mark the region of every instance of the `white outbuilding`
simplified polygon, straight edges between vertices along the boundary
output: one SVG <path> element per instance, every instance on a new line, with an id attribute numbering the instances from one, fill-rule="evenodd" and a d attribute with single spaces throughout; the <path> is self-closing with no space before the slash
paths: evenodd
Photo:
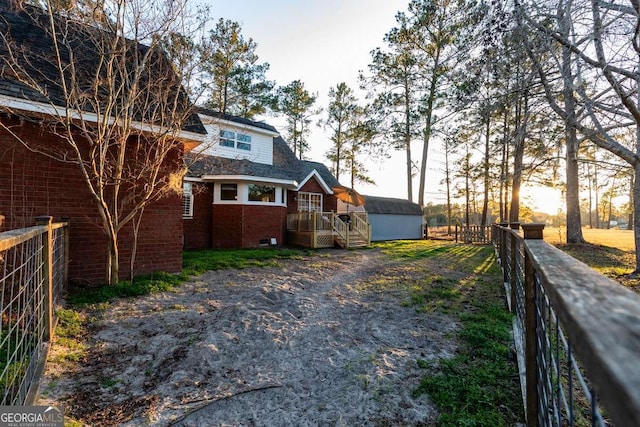
<path id="1" fill-rule="evenodd" d="M 424 219 L 423 212 L 420 206 L 416 203 L 401 199 L 370 196 L 364 196 L 366 202 L 363 209 L 368 213 L 369 222 L 371 225 L 371 241 L 402 240 L 423 239 Z"/>

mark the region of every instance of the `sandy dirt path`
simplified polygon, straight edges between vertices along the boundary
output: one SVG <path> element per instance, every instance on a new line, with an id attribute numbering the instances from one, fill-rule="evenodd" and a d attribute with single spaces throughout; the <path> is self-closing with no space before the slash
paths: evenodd
<path id="1" fill-rule="evenodd" d="M 431 425 L 437 414 L 426 395 L 415 399 L 410 395 L 425 372 L 416 365 L 419 359 L 436 362 L 456 351 L 451 337 L 459 325 L 443 315 L 419 313 L 407 303 L 409 296 L 402 289 L 380 290 L 372 285 L 381 277 L 414 278 L 428 261 L 395 262 L 378 251 L 325 251 L 300 260 L 285 260 L 277 267 L 211 271 L 171 292 L 113 302 L 106 310 L 90 313 L 89 340 L 91 347 L 88 358 L 74 369 L 49 364 L 41 389 L 46 391 L 40 402 L 64 404 L 71 415 L 93 426 L 407 426 Z"/>

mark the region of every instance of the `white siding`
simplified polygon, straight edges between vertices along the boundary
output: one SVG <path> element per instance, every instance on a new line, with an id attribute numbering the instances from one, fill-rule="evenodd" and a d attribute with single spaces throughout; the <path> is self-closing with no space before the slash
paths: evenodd
<path id="1" fill-rule="evenodd" d="M 220 126 L 215 124 L 204 124 L 209 136 L 208 143 L 202 144 L 199 148 L 203 154 L 228 158 L 239 159 L 246 159 L 258 163 L 273 165 L 273 137 L 256 132 L 244 127 L 237 127 L 225 124 L 221 129 L 247 134 L 251 136 L 251 150 L 249 151 L 219 145 L 219 138 Z"/>
<path id="2" fill-rule="evenodd" d="M 403 240 L 422 239 L 422 215 L 403 215 L 381 214 L 369 214 L 369 221 L 371 225 L 372 241 Z"/>

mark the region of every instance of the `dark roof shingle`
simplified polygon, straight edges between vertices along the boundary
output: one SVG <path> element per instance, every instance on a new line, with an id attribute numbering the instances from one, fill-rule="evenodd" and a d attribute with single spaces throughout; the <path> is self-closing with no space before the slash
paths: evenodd
<path id="1" fill-rule="evenodd" d="M 241 175 L 277 179 L 293 180 L 299 183 L 315 170 L 330 188 L 340 184 L 325 165 L 321 163 L 308 161 L 302 161 L 297 158 L 281 136 L 273 138 L 273 164 L 269 165 L 244 159 L 225 158 L 216 156 L 205 156 L 189 155 L 188 158 L 194 160 L 189 167 L 188 175 L 192 177 L 200 177 L 208 175 L 218 176 L 225 175 Z M 226 116 L 226 120 L 233 120 L 234 116 Z"/>
<path id="2" fill-rule="evenodd" d="M 11 6 L 7 0 L 0 0 L 0 33 L 4 39 L 0 43 L 0 94 L 29 101 L 39 102 L 62 107 L 66 106 L 68 102 L 62 83 L 63 78 L 57 64 L 58 57 L 54 52 L 54 38 L 48 22 L 48 15 L 36 6 L 23 5 L 21 10 Z M 72 108 L 93 113 L 104 112 L 107 97 L 120 97 L 124 102 L 113 102 L 110 106 L 127 105 L 127 97 L 131 96 L 131 91 L 121 91 L 119 83 L 126 82 L 123 70 L 116 70 L 111 77 L 106 77 L 105 57 L 112 55 L 109 51 L 105 51 L 107 31 L 58 15 L 54 15 L 58 27 L 63 28 L 55 38 L 60 53 L 59 57 L 65 70 L 64 79 L 68 87 L 80 94 L 74 97 Z M 124 39 L 126 65 L 143 69 L 142 77 L 135 82 L 142 88 L 139 97 L 146 101 L 134 104 L 134 116 L 136 120 L 154 124 L 171 125 L 171 120 L 183 130 L 204 134 L 206 130 L 197 115 L 189 111 L 194 108 L 165 55 L 159 51 L 150 53 L 148 65 L 140 68 L 140 61 L 135 59 L 150 52 L 149 47 Z"/>
<path id="3" fill-rule="evenodd" d="M 423 211 L 418 204 L 402 199 L 371 196 L 363 196 L 366 202 L 365 209 L 369 214 L 383 214 L 406 215 L 423 215 Z"/>

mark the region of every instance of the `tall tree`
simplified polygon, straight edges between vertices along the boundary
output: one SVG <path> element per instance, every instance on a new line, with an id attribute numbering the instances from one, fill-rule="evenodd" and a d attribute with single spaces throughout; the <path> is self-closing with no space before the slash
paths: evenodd
<path id="1" fill-rule="evenodd" d="M 258 57 L 255 52 L 258 44 L 250 37 L 247 41 L 242 34 L 240 24 L 233 21 L 220 18 L 214 29 L 210 30 L 208 36 L 203 42 L 201 48 L 206 84 L 210 93 L 206 106 L 217 111 L 235 115 L 250 119 L 265 112 L 271 101 L 272 93 L 275 83 L 266 79 L 266 73 L 269 68 L 269 63 L 258 63 Z"/>
<path id="2" fill-rule="evenodd" d="M 331 136 L 332 145 L 327 154 L 327 158 L 331 161 L 333 165 L 332 169 L 337 180 L 339 180 L 342 170 L 342 163 L 345 159 L 346 155 L 345 145 L 349 136 L 357 125 L 357 117 L 356 113 L 358 109 L 357 100 L 352 90 L 344 81 L 329 89 L 329 105 L 326 111 L 327 116 L 324 120 L 320 122 L 320 125 L 330 128 L 333 132 Z"/>
<path id="3" fill-rule="evenodd" d="M 368 97 L 372 99 L 370 114 L 378 123 L 379 132 L 391 149 L 404 150 L 405 156 L 407 191 L 407 200 L 413 201 L 413 187 L 414 165 L 412 157 L 412 143 L 420 134 L 420 119 L 418 111 L 419 93 L 419 87 L 421 79 L 419 61 L 413 49 L 405 38 L 401 37 L 399 29 L 395 28 L 385 35 L 386 49 L 376 48 L 371 52 L 372 60 L 368 67 L 370 75 L 360 74 L 361 86 L 369 91 Z"/>
<path id="4" fill-rule="evenodd" d="M 118 281 L 120 273 L 120 234 L 125 226 L 141 215 L 148 204 L 171 193 L 181 193 L 184 170 L 180 140 L 181 131 L 191 120 L 193 112 L 181 79 L 191 71 L 180 68 L 179 63 L 171 63 L 163 50 L 169 36 L 184 31 L 189 8 L 186 2 L 180 1 L 149 8 L 146 1 L 123 0 L 113 3 L 99 3 L 101 21 L 88 26 L 81 16 L 44 5 L 32 6 L 23 5 L 20 11 L 6 9 L 6 1 L 1 5 L 3 18 L 0 22 L 0 78 L 19 84 L 27 98 L 45 104 L 47 113 L 35 117 L 18 109 L 3 107 L 2 112 L 24 120 L 36 120 L 53 138 L 47 146 L 38 146 L 9 122 L 0 121 L 0 128 L 29 149 L 76 168 L 91 196 L 101 221 L 99 225 L 108 241 L 106 281 L 113 284 Z M 6 16 L 10 14 L 23 25 L 29 26 L 31 33 L 39 42 L 24 47 L 22 34 L 13 32 L 18 26 L 8 26 Z"/>
<path id="5" fill-rule="evenodd" d="M 361 156 L 371 151 L 371 143 L 376 133 L 376 127 L 372 120 L 368 119 L 368 114 L 365 108 L 357 106 L 353 114 L 354 124 L 346 134 L 345 157 L 351 180 L 351 188 L 355 188 L 356 183 L 364 183 L 375 184 L 374 180 L 367 175 L 368 171 L 365 162 L 361 161 Z"/>
<path id="6" fill-rule="evenodd" d="M 302 159 L 304 158 L 304 153 L 309 149 L 307 138 L 309 132 L 312 117 L 320 113 L 320 110 L 313 108 L 317 98 L 317 94 L 311 94 L 304 88 L 304 84 L 298 79 L 283 87 L 278 88 L 276 102 L 273 109 L 285 116 L 287 120 L 287 130 L 289 142 L 292 146 L 295 155 Z"/>
<path id="7" fill-rule="evenodd" d="M 424 206 L 425 190 L 429 147 L 436 123 L 436 111 L 438 107 L 438 100 L 442 98 L 444 93 L 444 87 L 447 83 L 445 76 L 460 58 L 460 53 L 465 49 L 465 42 L 470 41 L 462 36 L 463 30 L 474 26 L 474 20 L 478 17 L 474 13 L 474 4 L 463 0 L 412 0 L 409 4 L 408 13 L 399 13 L 397 19 L 400 24 L 399 37 L 407 39 L 421 59 L 420 63 L 423 82 L 420 111 L 422 118 L 422 154 L 420 164 L 420 171 L 418 197 L 418 204 Z"/>

